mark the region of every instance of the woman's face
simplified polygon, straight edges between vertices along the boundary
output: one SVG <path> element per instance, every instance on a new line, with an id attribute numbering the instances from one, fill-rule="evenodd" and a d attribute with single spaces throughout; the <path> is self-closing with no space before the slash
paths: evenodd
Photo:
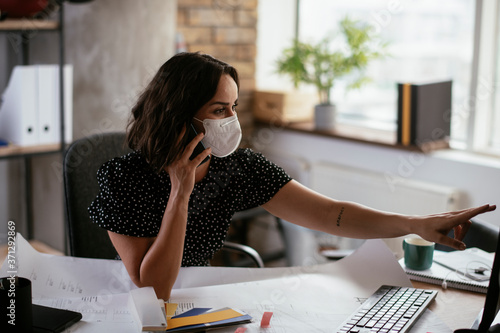
<path id="1" fill-rule="evenodd" d="M 202 121 L 205 119 L 221 119 L 236 115 L 236 108 L 238 100 L 238 89 L 236 83 L 230 75 L 223 74 L 220 79 L 216 92 L 212 99 L 202 106 L 195 115 L 196 118 Z M 205 132 L 202 122 L 197 121 L 193 121 L 193 124 L 198 132 Z"/>

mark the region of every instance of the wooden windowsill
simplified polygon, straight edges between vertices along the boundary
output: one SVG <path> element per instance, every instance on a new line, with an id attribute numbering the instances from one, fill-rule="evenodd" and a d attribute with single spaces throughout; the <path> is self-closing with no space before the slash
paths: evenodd
<path id="1" fill-rule="evenodd" d="M 397 137 L 396 132 L 343 124 L 337 124 L 335 128 L 330 130 L 322 130 L 316 129 L 313 122 L 301 122 L 279 123 L 275 122 L 271 124 L 266 122 L 256 121 L 256 125 L 262 127 L 269 127 L 285 129 L 297 132 L 350 141 L 367 144 L 406 150 L 424 152 L 428 152 L 440 149 L 446 149 L 450 147 L 448 142 L 433 142 L 420 146 L 408 146 L 397 143 Z"/>

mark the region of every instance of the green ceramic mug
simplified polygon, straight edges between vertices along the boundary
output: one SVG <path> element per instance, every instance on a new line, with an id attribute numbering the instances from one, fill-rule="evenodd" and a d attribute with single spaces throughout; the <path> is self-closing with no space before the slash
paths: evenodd
<path id="1" fill-rule="evenodd" d="M 424 270 L 428 269 L 432 266 L 434 249 L 435 245 L 433 242 L 430 242 L 418 237 L 409 237 L 404 239 L 403 243 L 404 257 L 405 266 L 410 269 L 417 270 Z"/>

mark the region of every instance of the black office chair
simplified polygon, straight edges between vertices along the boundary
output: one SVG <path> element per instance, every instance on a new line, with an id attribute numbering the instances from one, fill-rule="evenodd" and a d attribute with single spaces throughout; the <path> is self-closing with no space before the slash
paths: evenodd
<path id="1" fill-rule="evenodd" d="M 472 220 L 473 223 L 463 240 L 468 248 L 475 247 L 479 248 L 487 252 L 495 252 L 498 239 L 499 228 L 489 223 L 480 220 L 476 218 Z M 436 244 L 435 249 L 443 251 L 451 251 L 454 249 L 440 244 Z M 449 234 L 450 237 L 453 237 L 453 230 Z"/>
<path id="2" fill-rule="evenodd" d="M 125 132 L 97 134 L 80 139 L 72 143 L 65 153 L 63 163 L 63 172 L 65 197 L 67 237 L 69 252 L 71 256 L 91 258 L 112 259 L 117 258 L 117 253 L 109 238 L 106 230 L 91 223 L 87 209 L 98 193 L 99 189 L 96 176 L 101 165 L 112 158 L 124 155 L 131 151 L 125 144 Z M 248 246 L 227 241 L 223 249 L 230 251 L 237 251 L 248 256 L 257 267 L 264 267 L 263 262 L 257 251 Z"/>

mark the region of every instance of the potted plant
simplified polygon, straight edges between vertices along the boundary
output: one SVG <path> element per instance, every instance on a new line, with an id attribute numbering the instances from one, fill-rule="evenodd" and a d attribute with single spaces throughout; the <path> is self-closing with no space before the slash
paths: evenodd
<path id="1" fill-rule="evenodd" d="M 319 97 L 319 105 L 315 105 L 315 119 L 316 127 L 320 129 L 327 129 L 332 127 L 335 113 L 335 106 L 331 99 L 331 91 L 336 80 L 345 76 L 355 74 L 347 88 L 358 88 L 368 81 L 362 70 L 367 66 L 370 61 L 384 56 L 385 44 L 379 42 L 378 38 L 372 35 L 370 26 L 346 17 L 340 23 L 340 29 L 345 42 L 336 49 L 332 45 L 334 40 L 330 36 L 317 43 L 306 43 L 294 39 L 292 47 L 285 49 L 282 56 L 277 62 L 277 72 L 288 76 L 292 79 L 294 86 L 298 87 L 300 83 L 311 84 L 316 87 Z"/>

